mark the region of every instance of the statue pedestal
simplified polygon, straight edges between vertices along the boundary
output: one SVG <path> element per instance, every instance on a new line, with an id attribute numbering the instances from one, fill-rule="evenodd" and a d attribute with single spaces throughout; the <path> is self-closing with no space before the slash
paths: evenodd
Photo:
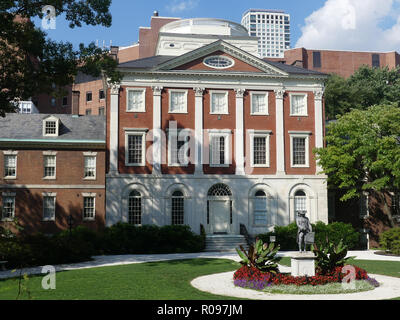
<path id="1" fill-rule="evenodd" d="M 315 262 L 316 256 L 311 252 L 299 252 L 291 256 L 291 270 L 292 268 L 291 275 L 294 276 L 315 276 Z"/>

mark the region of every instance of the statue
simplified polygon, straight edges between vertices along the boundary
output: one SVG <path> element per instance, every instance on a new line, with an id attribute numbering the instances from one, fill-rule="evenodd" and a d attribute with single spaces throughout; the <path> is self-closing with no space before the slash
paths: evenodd
<path id="1" fill-rule="evenodd" d="M 307 239 L 307 235 L 311 235 L 312 231 L 312 227 L 310 222 L 308 218 L 306 216 L 305 217 L 306 211 L 297 211 L 298 215 L 296 221 L 298 228 L 297 238 L 297 242 L 299 246 L 299 252 L 306 252 L 306 244 L 311 243 L 315 242 L 314 241 L 313 239 Z"/>

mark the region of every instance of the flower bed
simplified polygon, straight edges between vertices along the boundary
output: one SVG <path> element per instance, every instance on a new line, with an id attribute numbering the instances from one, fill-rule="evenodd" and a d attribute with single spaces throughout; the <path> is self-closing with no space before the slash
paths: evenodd
<path id="1" fill-rule="evenodd" d="M 277 273 L 264 273 L 253 267 L 243 266 L 234 273 L 234 282 L 235 286 L 260 290 L 264 289 L 266 287 L 276 285 L 294 285 L 298 286 L 309 285 L 315 286 L 320 285 L 324 285 L 330 283 L 341 283 L 348 273 L 342 273 L 342 267 L 338 267 L 332 272 L 328 274 L 318 274 L 312 277 L 303 276 L 301 277 L 294 277 L 289 274 Z M 356 266 L 352 266 L 355 268 L 355 280 L 366 280 L 374 286 L 380 285 L 374 279 L 370 279 L 366 271 Z"/>

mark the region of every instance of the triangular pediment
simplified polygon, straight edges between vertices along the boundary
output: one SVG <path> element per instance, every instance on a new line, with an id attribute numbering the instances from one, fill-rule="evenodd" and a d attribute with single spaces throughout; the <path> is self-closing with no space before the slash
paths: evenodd
<path id="1" fill-rule="evenodd" d="M 222 40 L 219 40 L 215 42 L 174 58 L 158 65 L 154 70 L 166 71 L 169 70 L 183 70 L 198 71 L 221 72 L 255 72 L 279 76 L 287 76 L 288 74 L 284 71 L 253 55 Z M 206 62 L 211 61 L 207 58 L 217 58 L 221 56 L 223 60 L 230 60 L 233 62 L 230 66 L 222 68 L 217 67 L 217 68 L 212 67 Z"/>

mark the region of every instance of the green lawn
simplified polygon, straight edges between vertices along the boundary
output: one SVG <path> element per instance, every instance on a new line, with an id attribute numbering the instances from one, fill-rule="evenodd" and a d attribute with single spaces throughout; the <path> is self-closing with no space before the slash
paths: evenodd
<path id="1" fill-rule="evenodd" d="M 190 285 L 191 280 L 200 276 L 237 270 L 239 264 L 230 260 L 214 259 L 196 259 L 192 260 L 171 261 L 96 268 L 61 272 L 56 273 L 56 290 L 43 290 L 41 286 L 42 276 L 31 276 L 27 282 L 23 282 L 30 291 L 32 299 L 45 300 L 94 300 L 99 299 L 104 300 L 119 299 L 124 300 L 128 299 L 137 300 L 220 300 L 233 298 L 219 296 L 201 292 Z M 0 281 L 0 300 L 15 300 L 18 292 L 18 279 L 9 279 Z M 23 294 L 22 299 L 28 299 L 27 294 Z"/>

